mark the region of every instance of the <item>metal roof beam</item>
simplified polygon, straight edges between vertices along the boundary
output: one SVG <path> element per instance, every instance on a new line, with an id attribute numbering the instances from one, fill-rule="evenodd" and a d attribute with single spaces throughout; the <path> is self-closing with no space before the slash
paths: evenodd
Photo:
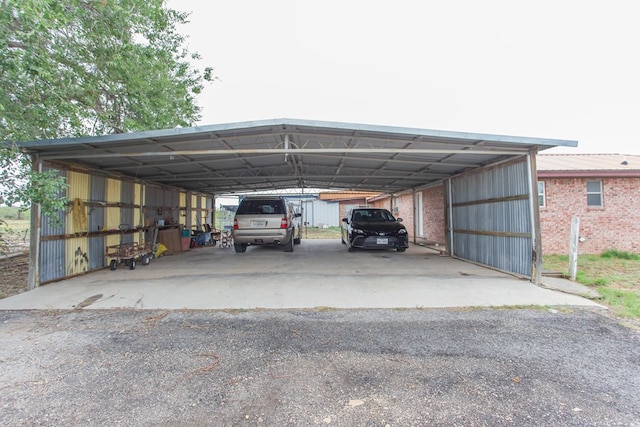
<path id="1" fill-rule="evenodd" d="M 526 153 L 526 151 L 520 150 L 496 150 L 486 149 L 478 150 L 472 149 L 468 150 L 410 149 L 362 148 L 321 149 L 276 148 L 272 149 L 229 149 L 221 150 L 217 149 L 211 150 L 179 150 L 171 152 L 135 152 L 113 153 L 91 154 L 71 154 L 47 156 L 45 153 L 40 157 L 45 160 L 70 159 L 118 158 L 121 157 L 131 158 L 144 157 L 164 157 L 177 156 L 247 154 L 316 154 L 339 153 L 346 154 L 353 153 L 392 154 L 396 153 L 409 154 L 435 154 L 444 155 L 448 154 L 483 155 L 520 155 Z"/>

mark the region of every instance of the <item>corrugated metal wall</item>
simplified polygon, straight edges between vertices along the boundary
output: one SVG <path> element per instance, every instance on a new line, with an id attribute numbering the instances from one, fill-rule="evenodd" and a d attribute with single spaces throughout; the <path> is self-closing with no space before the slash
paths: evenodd
<path id="1" fill-rule="evenodd" d="M 172 222 L 184 224 L 186 220 L 185 213 L 187 212 L 186 199 L 186 194 L 177 189 L 170 189 L 148 184 L 144 186 L 144 190 L 141 189 L 137 197 L 141 197 L 144 201 L 143 205 L 145 206 L 143 222 L 147 226 L 155 224 L 160 220 L 164 220 L 167 224 Z"/>
<path id="2" fill-rule="evenodd" d="M 454 178 L 449 181 L 450 185 L 448 208 L 451 228 L 449 237 L 453 255 L 499 269 L 531 277 L 532 272 L 533 226 L 531 214 L 528 164 L 526 159 L 520 162 L 496 166 L 474 173 Z"/>
<path id="3" fill-rule="evenodd" d="M 122 203 L 122 207 L 120 209 L 120 221 L 119 228 L 122 230 L 129 230 L 135 228 L 137 224 L 133 217 L 133 207 L 130 205 L 133 203 L 134 195 L 134 184 L 130 182 L 122 182 L 121 185 L 120 203 Z M 121 243 L 133 243 L 133 234 L 123 233 Z"/>
<path id="4" fill-rule="evenodd" d="M 88 173 L 59 170 L 46 166 L 42 170 L 56 170 L 66 178 L 68 185 L 66 196 L 72 203 L 68 210 L 58 212 L 59 224 L 53 224 L 45 217 L 41 217 L 40 240 L 40 251 L 38 255 L 39 274 L 35 276 L 29 286 L 35 286 L 102 268 L 107 265 L 105 255 L 106 247 L 122 243 L 143 242 L 149 226 L 155 225 L 158 219 L 168 219 L 172 222 L 184 224 L 188 220 L 201 224 L 207 220 L 213 197 L 194 193 L 187 198 L 187 193 L 178 189 L 172 189 L 99 176 L 94 176 Z M 185 203 L 189 199 L 193 204 L 193 209 L 187 207 Z M 136 230 L 129 233 L 120 230 Z"/>
<path id="5" fill-rule="evenodd" d="M 68 199 L 73 202 L 72 211 L 67 215 L 66 222 L 66 234 L 73 234 L 78 237 L 65 239 L 66 268 L 65 269 L 66 276 L 70 276 L 80 274 L 89 271 L 89 242 L 87 236 L 89 229 L 87 211 L 85 203 L 89 197 L 89 175 L 77 172 L 68 172 L 67 177 L 68 188 L 67 193 Z"/>
<path id="6" fill-rule="evenodd" d="M 105 225 L 105 210 L 102 204 L 105 202 L 106 181 L 104 177 L 92 176 L 90 182 L 90 187 L 89 202 L 91 205 L 88 212 L 89 222 L 89 231 L 101 231 Z M 89 262 L 90 270 L 101 268 L 105 266 L 105 236 L 97 235 L 89 238 Z"/>
<path id="7" fill-rule="evenodd" d="M 65 241 L 56 239 L 50 241 L 46 238 L 64 234 L 67 214 L 65 211 L 60 211 L 57 216 L 58 224 L 54 224 L 45 217 L 41 216 L 41 227 L 40 236 L 41 234 L 39 261 L 39 278 L 36 279 L 41 282 L 45 282 L 54 280 L 65 277 L 65 267 L 66 263 L 65 248 Z M 66 177 L 67 175 L 65 171 L 59 171 L 61 176 Z M 50 171 L 55 169 L 43 167 L 43 171 Z M 60 196 L 63 197 L 65 194 L 61 192 Z"/>
<path id="8" fill-rule="evenodd" d="M 340 225 L 340 207 L 338 202 L 323 201 L 321 200 L 314 199 L 310 200 L 304 200 L 300 202 L 303 210 L 303 222 L 312 227 L 320 227 L 324 225 L 336 227 Z"/>

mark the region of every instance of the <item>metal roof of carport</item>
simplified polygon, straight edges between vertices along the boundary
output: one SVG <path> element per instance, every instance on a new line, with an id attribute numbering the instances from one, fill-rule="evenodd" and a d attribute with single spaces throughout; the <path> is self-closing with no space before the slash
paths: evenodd
<path id="1" fill-rule="evenodd" d="M 133 177 L 140 180 L 210 194 L 218 194 L 291 188 L 330 188 L 375 191 L 393 193 L 430 184 L 469 170 L 555 146 L 577 146 L 577 141 L 443 131 L 409 128 L 289 119 L 277 119 L 151 131 L 80 138 L 30 141 L 19 145 L 43 161 L 60 162 L 110 175 Z"/>

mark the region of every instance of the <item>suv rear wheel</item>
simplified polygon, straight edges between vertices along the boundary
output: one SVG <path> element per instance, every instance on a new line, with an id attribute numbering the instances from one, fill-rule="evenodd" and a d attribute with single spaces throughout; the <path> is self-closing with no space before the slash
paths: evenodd
<path id="1" fill-rule="evenodd" d="M 244 244 L 240 244 L 234 243 L 234 249 L 236 253 L 241 253 L 246 252 L 246 250 L 247 246 Z"/>
<path id="2" fill-rule="evenodd" d="M 287 242 L 284 246 L 284 251 L 287 252 L 293 252 L 294 248 L 294 240 L 293 236 L 292 236 L 288 243 Z"/>

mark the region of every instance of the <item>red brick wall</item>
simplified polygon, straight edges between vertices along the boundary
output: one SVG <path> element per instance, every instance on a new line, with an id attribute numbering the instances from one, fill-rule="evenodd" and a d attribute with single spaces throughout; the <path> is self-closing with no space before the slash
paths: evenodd
<path id="1" fill-rule="evenodd" d="M 571 222 L 572 215 L 577 215 L 580 219 L 579 236 L 585 240 L 579 244 L 579 253 L 588 254 L 598 254 L 608 249 L 614 249 L 636 253 L 640 253 L 640 178 L 602 178 L 603 200 L 603 207 L 587 207 L 586 181 L 595 179 L 576 178 L 572 179 L 545 178 L 539 180 L 545 182 L 546 206 L 540 208 L 543 253 L 552 254 L 568 254 Z"/>
<path id="2" fill-rule="evenodd" d="M 423 202 L 424 222 L 423 226 L 424 236 L 427 240 L 441 244 L 445 244 L 446 240 L 445 205 L 445 185 L 431 188 L 423 191 Z"/>
<path id="3" fill-rule="evenodd" d="M 391 210 L 390 204 L 390 200 L 387 196 L 387 198 L 383 198 L 374 200 L 369 202 L 369 206 L 378 208 L 382 208 L 386 209 Z"/>
<path id="4" fill-rule="evenodd" d="M 406 227 L 410 240 L 413 241 L 414 235 L 414 227 L 413 194 L 409 193 L 410 194 L 404 194 L 396 198 L 396 203 L 398 208 L 398 212 L 393 213 L 396 218 L 402 218 L 403 220 L 402 224 Z"/>
<path id="5" fill-rule="evenodd" d="M 443 245 L 446 241 L 445 212 L 445 188 L 442 184 L 441 186 L 423 190 L 423 239 L 430 242 L 436 242 Z M 398 207 L 398 212 L 394 212 L 394 217 L 399 217 L 403 219 L 403 223 L 409 232 L 410 240 L 413 241 L 414 233 L 414 228 L 413 193 L 408 193 L 395 198 L 395 202 Z M 385 208 L 391 210 L 391 203 L 388 197 L 369 202 L 370 206 Z"/>

